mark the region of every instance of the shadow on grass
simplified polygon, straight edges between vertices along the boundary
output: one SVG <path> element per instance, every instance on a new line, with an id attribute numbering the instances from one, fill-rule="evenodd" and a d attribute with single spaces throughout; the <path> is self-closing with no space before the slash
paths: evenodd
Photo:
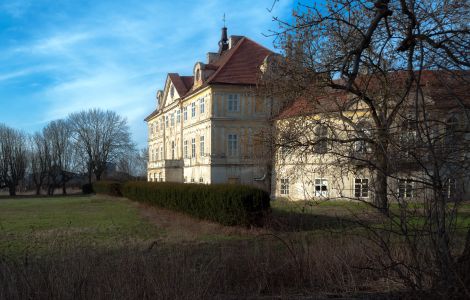
<path id="1" fill-rule="evenodd" d="M 268 219 L 266 223 L 266 228 L 276 231 L 283 232 L 311 231 L 316 230 L 331 230 L 335 231 L 355 228 L 359 226 L 358 222 L 353 216 L 349 217 L 345 216 L 332 216 L 320 214 L 306 213 L 273 209 L 271 216 Z"/>

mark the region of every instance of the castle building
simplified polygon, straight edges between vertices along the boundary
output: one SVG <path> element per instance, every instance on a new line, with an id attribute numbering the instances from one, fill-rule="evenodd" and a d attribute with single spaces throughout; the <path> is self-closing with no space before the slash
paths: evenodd
<path id="1" fill-rule="evenodd" d="M 227 36 L 227 28 L 223 27 L 218 52 L 208 52 L 206 62 L 196 62 L 190 76 L 182 76 L 176 73 L 168 73 L 163 89 L 157 92 L 156 109 L 144 120 L 148 123 L 149 143 L 148 181 L 171 182 L 189 182 L 209 184 L 216 183 L 235 183 L 250 184 L 265 188 L 270 178 L 266 174 L 266 165 L 255 156 L 262 144 L 258 142 L 259 135 L 268 128 L 272 107 L 267 98 L 255 95 L 261 64 L 273 52 L 244 36 Z"/>

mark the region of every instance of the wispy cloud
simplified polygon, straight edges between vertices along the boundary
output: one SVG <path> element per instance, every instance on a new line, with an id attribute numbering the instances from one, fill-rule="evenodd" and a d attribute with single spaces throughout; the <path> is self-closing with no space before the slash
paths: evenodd
<path id="1" fill-rule="evenodd" d="M 146 131 L 143 119 L 154 108 L 155 91 L 162 87 L 167 72 L 190 73 L 195 62 L 204 59 L 206 52 L 216 50 L 222 23 L 222 15 L 226 13 L 229 33 L 247 35 L 269 47 L 272 39 L 262 36 L 273 26 L 272 17 L 266 9 L 272 6 L 272 0 L 255 1 L 243 0 L 235 2 L 210 0 L 201 2 L 175 1 L 132 2 L 124 1 L 87 1 L 77 3 L 68 1 L 57 4 L 57 10 L 52 10 L 50 6 L 55 4 L 45 0 L 34 1 L 35 14 L 31 14 L 31 1 L 16 0 L 0 6 L 19 21 L 13 21 L 10 27 L 0 30 L 0 38 L 6 41 L 0 47 L 2 53 L 0 73 L 0 83 L 18 79 L 17 86 L 10 85 L 11 90 L 20 90 L 25 94 L 17 101 L 24 101 L 23 106 L 34 102 L 39 110 L 30 112 L 31 117 L 45 122 L 49 120 L 66 117 L 70 112 L 95 107 L 114 110 L 127 117 L 138 144 L 145 145 Z M 281 0 L 276 4 L 277 15 L 289 13 L 293 0 Z M 21 16 L 28 15 L 31 20 Z M 46 6 L 40 11 L 41 5 Z"/>

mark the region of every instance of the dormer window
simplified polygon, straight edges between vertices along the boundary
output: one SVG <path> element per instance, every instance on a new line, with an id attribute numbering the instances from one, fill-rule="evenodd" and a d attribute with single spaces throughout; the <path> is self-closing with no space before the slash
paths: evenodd
<path id="1" fill-rule="evenodd" d="M 201 78 L 201 74 L 199 73 L 201 73 L 200 69 L 197 69 L 196 71 L 196 75 L 195 75 L 197 83 L 198 82 L 199 82 Z"/>
<path id="2" fill-rule="evenodd" d="M 173 98 L 174 98 L 174 96 L 175 90 L 174 92 L 174 87 L 175 86 L 171 85 L 170 90 L 170 97 Z"/>

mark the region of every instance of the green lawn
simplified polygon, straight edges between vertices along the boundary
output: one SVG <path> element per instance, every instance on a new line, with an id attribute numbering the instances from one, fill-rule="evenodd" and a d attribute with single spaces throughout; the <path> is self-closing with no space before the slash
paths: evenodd
<path id="1" fill-rule="evenodd" d="M 99 196 L 70 196 L 68 197 L 40 198 L 20 198 L 0 200 L 0 251 L 18 253 L 26 251 L 37 251 L 43 249 L 50 249 L 57 245 L 63 248 L 64 243 L 72 247 L 79 245 L 111 246 L 121 244 L 128 241 L 139 242 L 157 238 L 162 232 L 140 216 L 136 205 L 128 200 L 107 198 Z"/>

